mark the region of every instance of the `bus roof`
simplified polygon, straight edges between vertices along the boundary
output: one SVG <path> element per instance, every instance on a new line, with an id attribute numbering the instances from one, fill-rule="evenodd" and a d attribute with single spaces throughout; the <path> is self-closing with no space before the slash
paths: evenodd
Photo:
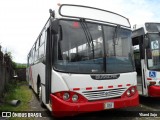
<path id="1" fill-rule="evenodd" d="M 134 37 L 142 35 L 149 33 L 157 33 L 158 32 L 159 34 L 160 30 L 160 23 L 154 22 L 145 22 L 144 24 L 138 25 L 134 25 L 132 30 L 133 32 L 132 37 Z"/>
<path id="2" fill-rule="evenodd" d="M 128 18 L 125 17 L 116 13 L 109 11 L 97 8 L 86 6 L 80 5 L 64 4 L 59 4 L 58 3 L 59 7 L 55 12 L 55 17 L 58 18 L 83 18 L 87 20 L 100 22 L 114 24 L 122 26 L 129 28 L 131 27 Z"/>

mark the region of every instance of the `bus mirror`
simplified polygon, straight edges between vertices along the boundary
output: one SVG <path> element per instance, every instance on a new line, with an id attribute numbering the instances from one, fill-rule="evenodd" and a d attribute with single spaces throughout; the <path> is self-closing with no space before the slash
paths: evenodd
<path id="1" fill-rule="evenodd" d="M 54 33 L 52 34 L 57 34 L 58 32 L 59 21 L 57 20 L 56 20 L 52 22 L 51 27 L 51 31 Z"/>
<path id="2" fill-rule="evenodd" d="M 147 48 L 149 47 L 149 41 L 148 37 L 145 36 L 144 38 L 145 42 L 144 40 L 145 48 Z"/>

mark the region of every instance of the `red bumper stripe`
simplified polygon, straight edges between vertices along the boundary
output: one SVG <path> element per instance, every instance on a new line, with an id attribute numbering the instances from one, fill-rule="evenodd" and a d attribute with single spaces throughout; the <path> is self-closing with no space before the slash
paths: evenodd
<path id="1" fill-rule="evenodd" d="M 113 86 L 108 86 L 108 88 L 113 88 Z"/>
<path id="2" fill-rule="evenodd" d="M 77 91 L 81 89 L 79 88 L 73 88 L 73 91 Z"/>
<path id="3" fill-rule="evenodd" d="M 92 90 L 92 87 L 87 87 L 86 90 Z"/>
<path id="4" fill-rule="evenodd" d="M 122 87 L 122 85 L 118 85 L 118 87 Z"/>
<path id="5" fill-rule="evenodd" d="M 103 86 L 99 86 L 98 89 L 103 89 Z"/>
<path id="6" fill-rule="evenodd" d="M 77 91 L 81 89 L 79 88 L 73 88 L 73 91 Z M 97 89 L 103 89 L 105 87 L 101 86 L 98 86 Z M 92 90 L 92 87 L 86 87 L 86 90 Z M 113 88 L 113 85 L 109 86 L 107 87 L 109 88 Z M 122 85 L 118 85 L 118 87 L 122 87 L 124 85 L 120 84 Z M 131 84 L 126 84 L 126 86 L 131 86 Z"/>

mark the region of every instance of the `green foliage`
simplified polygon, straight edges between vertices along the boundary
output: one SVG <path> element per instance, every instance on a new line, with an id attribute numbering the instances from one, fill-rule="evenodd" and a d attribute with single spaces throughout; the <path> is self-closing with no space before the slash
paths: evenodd
<path id="1" fill-rule="evenodd" d="M 26 68 L 27 66 L 28 65 L 24 64 L 12 62 L 12 64 L 14 69 Z"/>
<path id="2" fill-rule="evenodd" d="M 6 102 L 1 105 L 0 106 L 0 111 L 29 111 L 30 109 L 29 101 L 31 101 L 32 97 L 32 91 L 29 89 L 28 88 L 27 82 L 19 82 L 13 81 L 16 83 L 12 84 L 14 83 L 10 84 L 8 84 L 6 88 L 7 88 L 7 93 L 5 94 L 4 101 Z M 9 104 L 9 102 L 12 100 L 19 100 L 21 101 L 20 105 L 16 107 Z M 10 118 L 10 120 L 15 120 L 19 119 L 19 120 L 22 118 Z M 28 119 L 23 119 L 26 120 Z"/>
<path id="3" fill-rule="evenodd" d="M 24 64 L 17 63 L 16 66 L 16 68 L 26 68 L 27 66 L 28 65 Z"/>
<path id="4" fill-rule="evenodd" d="M 12 60 L 13 58 L 12 53 L 10 52 L 6 52 L 5 55 L 9 57 L 11 59 L 12 63 L 13 69 L 15 69 L 19 68 L 17 69 L 22 68 L 26 68 L 27 65 L 25 64 L 17 63 Z"/>
<path id="5" fill-rule="evenodd" d="M 13 70 L 14 69 L 16 69 L 17 64 L 16 63 L 12 61 Z"/>

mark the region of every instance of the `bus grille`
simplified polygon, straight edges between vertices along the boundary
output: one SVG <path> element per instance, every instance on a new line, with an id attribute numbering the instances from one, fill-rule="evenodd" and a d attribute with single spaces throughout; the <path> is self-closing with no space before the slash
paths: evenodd
<path id="1" fill-rule="evenodd" d="M 111 89 L 105 90 L 91 91 L 83 91 L 82 94 L 89 100 L 98 100 L 107 99 L 120 97 L 126 90 L 126 88 L 119 88 L 115 89 Z"/>

